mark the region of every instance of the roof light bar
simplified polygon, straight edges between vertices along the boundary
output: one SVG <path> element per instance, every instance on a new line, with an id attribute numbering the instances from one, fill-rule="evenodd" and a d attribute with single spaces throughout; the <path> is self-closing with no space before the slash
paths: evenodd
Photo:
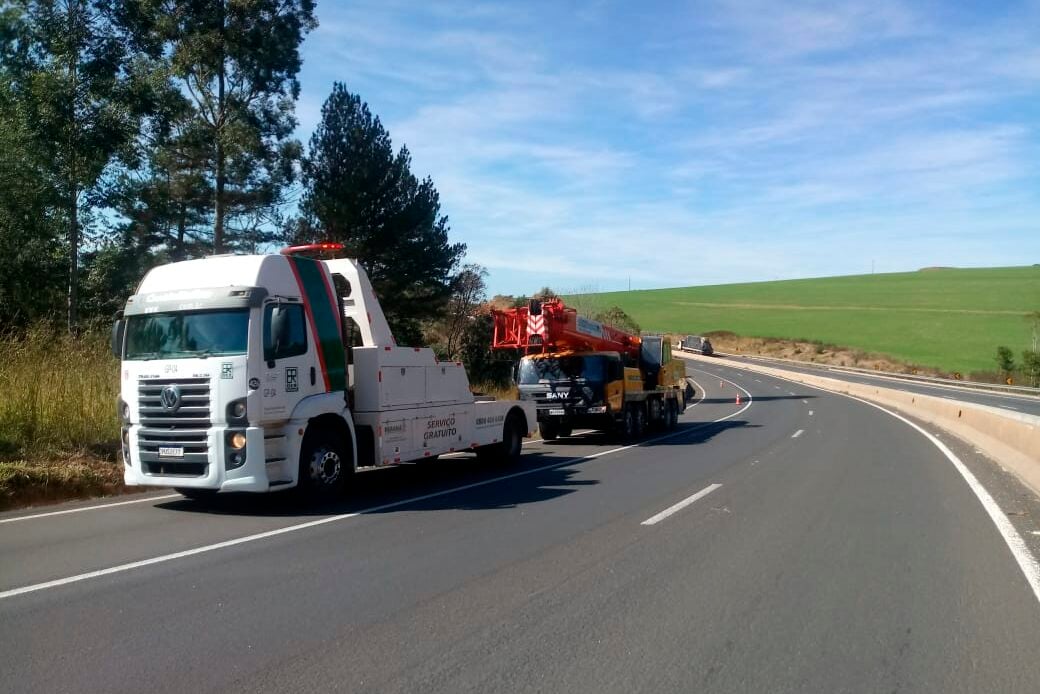
<path id="1" fill-rule="evenodd" d="M 345 244 L 328 242 L 320 243 L 300 245 L 283 248 L 280 252 L 283 255 L 291 255 L 305 253 L 330 252 L 342 251 Z"/>

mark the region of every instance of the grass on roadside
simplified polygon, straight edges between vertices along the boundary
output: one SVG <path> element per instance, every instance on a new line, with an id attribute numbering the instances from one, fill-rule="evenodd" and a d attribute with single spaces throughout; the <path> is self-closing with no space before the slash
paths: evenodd
<path id="1" fill-rule="evenodd" d="M 115 405 L 119 388 L 118 361 L 109 354 L 105 335 L 86 334 L 77 339 L 47 326 L 37 326 L 22 334 L 0 337 L 0 352 L 5 356 L 0 362 L 0 508 L 39 501 L 93 495 L 117 490 L 122 474 L 121 466 L 117 464 L 119 429 Z"/>

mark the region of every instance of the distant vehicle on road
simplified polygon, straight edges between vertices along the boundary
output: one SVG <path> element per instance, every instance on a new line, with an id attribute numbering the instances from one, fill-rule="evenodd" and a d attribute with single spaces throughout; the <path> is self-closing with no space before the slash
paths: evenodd
<path id="1" fill-rule="evenodd" d="M 710 357 L 714 352 L 713 348 L 709 339 L 705 337 L 689 335 L 681 339 L 679 346 L 680 351 L 699 353 Z"/>

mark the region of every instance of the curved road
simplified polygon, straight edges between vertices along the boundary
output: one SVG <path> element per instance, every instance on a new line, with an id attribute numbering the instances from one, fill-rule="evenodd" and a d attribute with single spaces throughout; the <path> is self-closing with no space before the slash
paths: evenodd
<path id="1" fill-rule="evenodd" d="M 921 432 L 869 404 L 725 366 L 690 364 L 689 373 L 706 391 L 674 433 L 623 447 L 593 435 L 528 445 L 518 468 L 481 466 L 469 457 L 360 475 L 350 498 L 331 507 L 307 510 L 270 496 L 202 505 L 168 493 L 0 514 L 0 690 L 24 692 L 98 691 L 625 692 L 697 691 L 712 692 L 1040 692 L 1040 603 L 1028 574 L 1040 505 L 1005 475 L 958 442 L 942 438 L 996 499 L 999 528 L 952 461 Z M 1026 538 L 1016 561 L 1007 538 Z"/>
<path id="2" fill-rule="evenodd" d="M 817 366 L 745 356 L 728 355 L 722 359 L 738 363 L 743 361 L 801 373 L 826 377 L 856 383 L 878 386 L 994 407 L 1040 417 L 1040 396 L 995 392 L 954 385 L 934 384 L 878 375 L 866 374 L 825 368 Z"/>

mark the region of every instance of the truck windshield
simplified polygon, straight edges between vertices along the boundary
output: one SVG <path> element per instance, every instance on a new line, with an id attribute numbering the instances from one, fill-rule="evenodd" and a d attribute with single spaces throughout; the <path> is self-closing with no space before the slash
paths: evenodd
<path id="1" fill-rule="evenodd" d="M 565 357 L 524 358 L 520 362 L 519 381 L 520 385 L 530 385 L 545 382 L 583 379 L 589 382 L 601 382 L 605 380 L 606 372 L 606 359 L 602 356 L 569 356 Z"/>
<path id="2" fill-rule="evenodd" d="M 172 359 L 245 354 L 247 350 L 249 309 L 234 309 L 215 311 L 162 313 L 132 316 L 127 319 L 125 360 Z"/>

